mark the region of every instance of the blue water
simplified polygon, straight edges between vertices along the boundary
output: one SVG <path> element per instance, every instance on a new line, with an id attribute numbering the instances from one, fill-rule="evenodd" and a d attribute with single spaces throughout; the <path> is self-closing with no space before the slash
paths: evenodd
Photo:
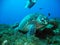
<path id="1" fill-rule="evenodd" d="M 26 15 L 37 12 L 41 13 L 47 16 L 48 16 L 48 13 L 51 13 L 51 16 L 48 18 L 60 18 L 60 0 L 38 0 L 36 4 L 30 9 L 26 8 L 25 7 L 27 0 L 0 0 L 0 24 L 13 24 L 21 21 Z M 39 9 L 42 8 L 41 10 Z"/>

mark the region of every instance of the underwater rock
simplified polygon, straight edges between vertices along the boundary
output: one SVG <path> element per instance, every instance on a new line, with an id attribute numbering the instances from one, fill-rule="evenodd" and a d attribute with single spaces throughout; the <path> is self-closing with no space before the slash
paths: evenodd
<path id="1" fill-rule="evenodd" d="M 41 29 L 36 30 L 35 36 L 39 38 L 45 39 L 47 37 L 54 36 L 56 34 L 54 31 L 56 30 L 56 32 L 58 31 L 56 29 L 57 29 L 58 25 L 59 24 L 55 21 L 53 20 L 51 21 L 44 27 L 43 27 L 42 31 Z"/>
<path id="2" fill-rule="evenodd" d="M 10 27 L 10 25 L 4 24 L 0 24 L 0 31 L 7 29 L 11 28 Z"/>
<path id="3" fill-rule="evenodd" d="M 53 26 L 52 27 L 50 26 L 53 31 L 55 34 L 56 35 L 60 35 L 60 21 L 53 19 L 51 19 L 49 23 Z"/>
<path id="4" fill-rule="evenodd" d="M 56 30 L 54 29 L 58 28 L 58 22 L 55 20 L 50 20 L 49 24 L 50 23 L 52 26 L 53 24 L 52 30 Z"/>
<path id="5" fill-rule="evenodd" d="M 35 36 L 41 39 L 46 39 L 48 37 L 54 36 L 54 32 L 49 28 L 45 28 L 45 29 L 42 30 L 44 31 L 36 30 Z"/>
<path id="6" fill-rule="evenodd" d="M 4 40 L 2 44 L 3 45 L 7 45 L 7 42 L 9 41 L 5 40 Z"/>

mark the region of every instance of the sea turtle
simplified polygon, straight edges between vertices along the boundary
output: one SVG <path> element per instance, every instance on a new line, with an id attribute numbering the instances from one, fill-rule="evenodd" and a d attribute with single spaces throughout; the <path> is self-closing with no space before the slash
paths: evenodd
<path id="1" fill-rule="evenodd" d="M 36 29 L 40 28 L 48 24 L 48 18 L 42 14 L 36 13 L 32 13 L 34 14 L 30 14 L 28 15 L 24 18 L 23 19 L 20 23 L 18 27 L 16 29 L 23 31 L 25 31 L 26 33 L 26 30 L 28 35 L 33 34 L 35 33 Z"/>

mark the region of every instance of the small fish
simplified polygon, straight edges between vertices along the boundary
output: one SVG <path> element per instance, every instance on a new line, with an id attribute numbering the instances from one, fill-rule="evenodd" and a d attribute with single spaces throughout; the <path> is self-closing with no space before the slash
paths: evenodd
<path id="1" fill-rule="evenodd" d="M 52 14 L 48 13 L 48 17 L 49 16 Z"/>
<path id="2" fill-rule="evenodd" d="M 39 8 L 41 10 L 44 8 Z"/>
<path id="3" fill-rule="evenodd" d="M 54 18 L 55 20 L 57 19 L 55 18 Z"/>

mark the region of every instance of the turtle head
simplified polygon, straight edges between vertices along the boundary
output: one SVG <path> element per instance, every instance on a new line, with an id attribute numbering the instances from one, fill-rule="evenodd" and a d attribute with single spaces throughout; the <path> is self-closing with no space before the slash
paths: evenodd
<path id="1" fill-rule="evenodd" d="M 48 24 L 48 18 L 47 17 L 43 15 L 39 15 L 37 18 L 37 20 L 36 20 L 38 24 L 44 25 Z"/>

